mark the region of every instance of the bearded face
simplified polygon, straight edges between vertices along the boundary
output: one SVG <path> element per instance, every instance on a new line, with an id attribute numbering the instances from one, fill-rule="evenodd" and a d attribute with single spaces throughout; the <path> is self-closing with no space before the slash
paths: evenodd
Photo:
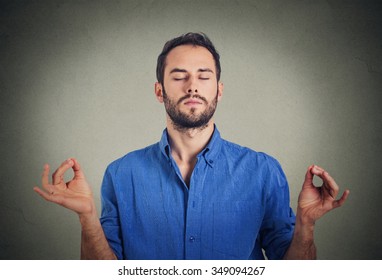
<path id="1" fill-rule="evenodd" d="M 163 99 L 166 111 L 172 122 L 175 128 L 180 130 L 204 128 L 208 123 L 213 116 L 216 110 L 218 101 L 218 92 L 214 99 L 209 103 L 206 98 L 198 94 L 189 94 L 182 97 L 177 100 L 171 99 L 167 94 L 165 89 L 163 87 Z M 181 109 L 183 103 L 187 104 L 188 100 L 195 103 L 199 102 L 204 104 L 205 108 L 204 110 L 197 110 L 197 108 L 191 106 L 188 108 Z"/>
<path id="2" fill-rule="evenodd" d="M 186 131 L 190 129 L 204 129 L 212 122 L 212 118 L 222 95 L 223 87 L 222 83 L 217 80 L 215 61 L 211 53 L 204 47 L 189 45 L 182 45 L 171 50 L 167 56 L 164 71 L 164 78 L 162 83 L 157 82 L 155 86 L 155 92 L 159 101 L 164 103 L 167 114 L 167 120 L 176 130 Z"/>

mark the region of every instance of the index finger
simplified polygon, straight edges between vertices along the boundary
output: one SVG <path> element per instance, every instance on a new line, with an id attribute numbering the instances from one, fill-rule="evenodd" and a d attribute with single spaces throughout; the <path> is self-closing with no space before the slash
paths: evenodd
<path id="1" fill-rule="evenodd" d="M 337 195 L 339 191 L 339 187 L 335 181 L 330 175 L 329 173 L 322 168 L 316 165 L 311 169 L 312 174 L 317 176 L 322 179 L 323 183 L 323 187 L 328 191 L 333 198 L 335 198 Z"/>
<path id="2" fill-rule="evenodd" d="M 79 179 L 83 179 L 85 177 L 80 165 L 76 159 L 75 158 L 71 158 L 72 162 L 73 160 L 73 164 L 72 168 L 74 172 L 75 176 L 75 178 Z"/>
<path id="3" fill-rule="evenodd" d="M 63 180 L 63 176 L 68 169 L 73 168 L 71 167 L 75 164 L 74 163 L 72 159 L 68 159 L 62 163 L 56 170 L 53 174 L 52 176 L 53 178 L 53 184 L 59 184 Z"/>
<path id="4" fill-rule="evenodd" d="M 319 166 L 315 165 L 313 165 L 311 169 L 312 174 L 321 178 L 322 180 L 323 178 L 323 174 L 325 171 L 324 169 Z"/>
<path id="5" fill-rule="evenodd" d="M 329 174 L 328 172 L 324 171 L 323 174 L 322 178 L 325 186 L 330 188 L 330 192 L 333 198 L 335 198 L 337 195 L 339 191 L 339 187 L 335 181 Z"/>

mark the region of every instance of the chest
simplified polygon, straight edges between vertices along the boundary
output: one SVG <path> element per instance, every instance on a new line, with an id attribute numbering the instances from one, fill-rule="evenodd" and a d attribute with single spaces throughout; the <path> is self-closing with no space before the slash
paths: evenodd
<path id="1" fill-rule="evenodd" d="M 183 180 L 187 186 L 188 187 L 190 187 L 190 182 L 191 178 L 195 165 L 195 163 L 194 162 L 190 163 L 180 162 L 182 161 L 178 161 L 176 162 L 179 170 L 179 172 Z"/>
<path id="2" fill-rule="evenodd" d="M 160 252 L 155 258 L 217 259 L 224 258 L 244 258 L 251 254 L 263 219 L 263 203 L 261 187 L 250 186 L 243 181 L 233 177 L 219 174 L 210 166 L 196 165 L 191 175 L 189 188 L 185 187 L 183 180 L 178 172 L 170 171 L 166 175 L 155 180 L 147 175 L 145 180 L 133 180 L 133 184 L 123 190 L 127 192 L 120 196 L 122 200 L 120 211 L 125 214 L 120 217 L 126 248 L 131 253 L 139 252 L 142 245 L 150 247 L 150 252 L 156 251 Z"/>

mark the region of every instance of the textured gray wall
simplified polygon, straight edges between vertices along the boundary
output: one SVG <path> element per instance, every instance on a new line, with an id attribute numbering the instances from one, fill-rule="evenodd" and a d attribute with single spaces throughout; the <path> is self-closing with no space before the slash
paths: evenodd
<path id="1" fill-rule="evenodd" d="M 73 156 L 79 159 L 94 190 L 99 208 L 99 189 L 106 164 L 128 152 L 158 141 L 165 124 L 165 112 L 153 95 L 156 59 L 165 41 L 188 31 L 203 31 L 211 37 L 222 56 L 222 79 L 225 85 L 225 95 L 218 108 L 216 121 L 223 136 L 227 139 L 272 155 L 279 159 L 289 179 L 292 203 L 294 208 L 307 166 L 315 162 L 328 170 L 343 189 L 350 188 L 351 195 L 346 205 L 318 221 L 315 235 L 319 259 L 382 259 L 382 230 L 380 211 L 382 173 L 379 166 L 381 153 L 382 27 L 382 5 L 369 1 L 136 1 L 0 1 L 0 119 L 1 123 L 0 238 L 0 259 L 79 259 L 80 229 L 77 217 L 69 211 L 43 201 L 32 191 L 32 187 L 39 184 L 43 164 L 47 162 L 55 167 L 67 158 Z"/>

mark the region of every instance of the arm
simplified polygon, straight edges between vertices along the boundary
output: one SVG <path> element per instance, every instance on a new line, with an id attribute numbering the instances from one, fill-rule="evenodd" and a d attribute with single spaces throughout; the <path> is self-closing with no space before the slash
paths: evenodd
<path id="1" fill-rule="evenodd" d="M 316 221 L 328 212 L 343 205 L 349 194 L 349 190 L 345 191 L 339 200 L 335 200 L 339 192 L 339 187 L 331 176 L 324 170 L 317 166 L 313 165 L 308 168 L 302 188 L 299 196 L 298 203 L 295 228 L 293 238 L 290 246 L 285 254 L 284 259 L 316 259 L 316 249 L 313 236 L 315 223 Z M 313 181 L 314 176 L 320 177 L 323 181 L 323 185 L 319 187 L 314 186 Z"/>
<path id="2" fill-rule="evenodd" d="M 107 241 L 103 231 L 102 227 L 98 218 L 97 213 L 86 216 L 84 215 L 80 216 L 80 221 L 82 230 L 81 239 L 81 259 L 88 259 L 86 260 L 95 259 L 110 259 L 114 260 L 117 259 L 114 253 L 111 249 Z"/>
<path id="3" fill-rule="evenodd" d="M 50 170 L 49 165 L 45 165 L 42 177 L 42 189 L 35 187 L 33 190 L 46 200 L 55 203 L 71 210 L 78 214 L 82 229 L 81 242 L 81 259 L 116 259 L 115 255 L 109 246 L 98 218 L 93 196 L 91 189 L 85 178 L 84 174 L 78 162 L 74 159 L 68 159 L 52 174 L 52 184 L 49 183 L 48 175 Z M 74 170 L 74 176 L 72 180 L 66 183 L 64 181 L 64 173 L 71 168 Z"/>

